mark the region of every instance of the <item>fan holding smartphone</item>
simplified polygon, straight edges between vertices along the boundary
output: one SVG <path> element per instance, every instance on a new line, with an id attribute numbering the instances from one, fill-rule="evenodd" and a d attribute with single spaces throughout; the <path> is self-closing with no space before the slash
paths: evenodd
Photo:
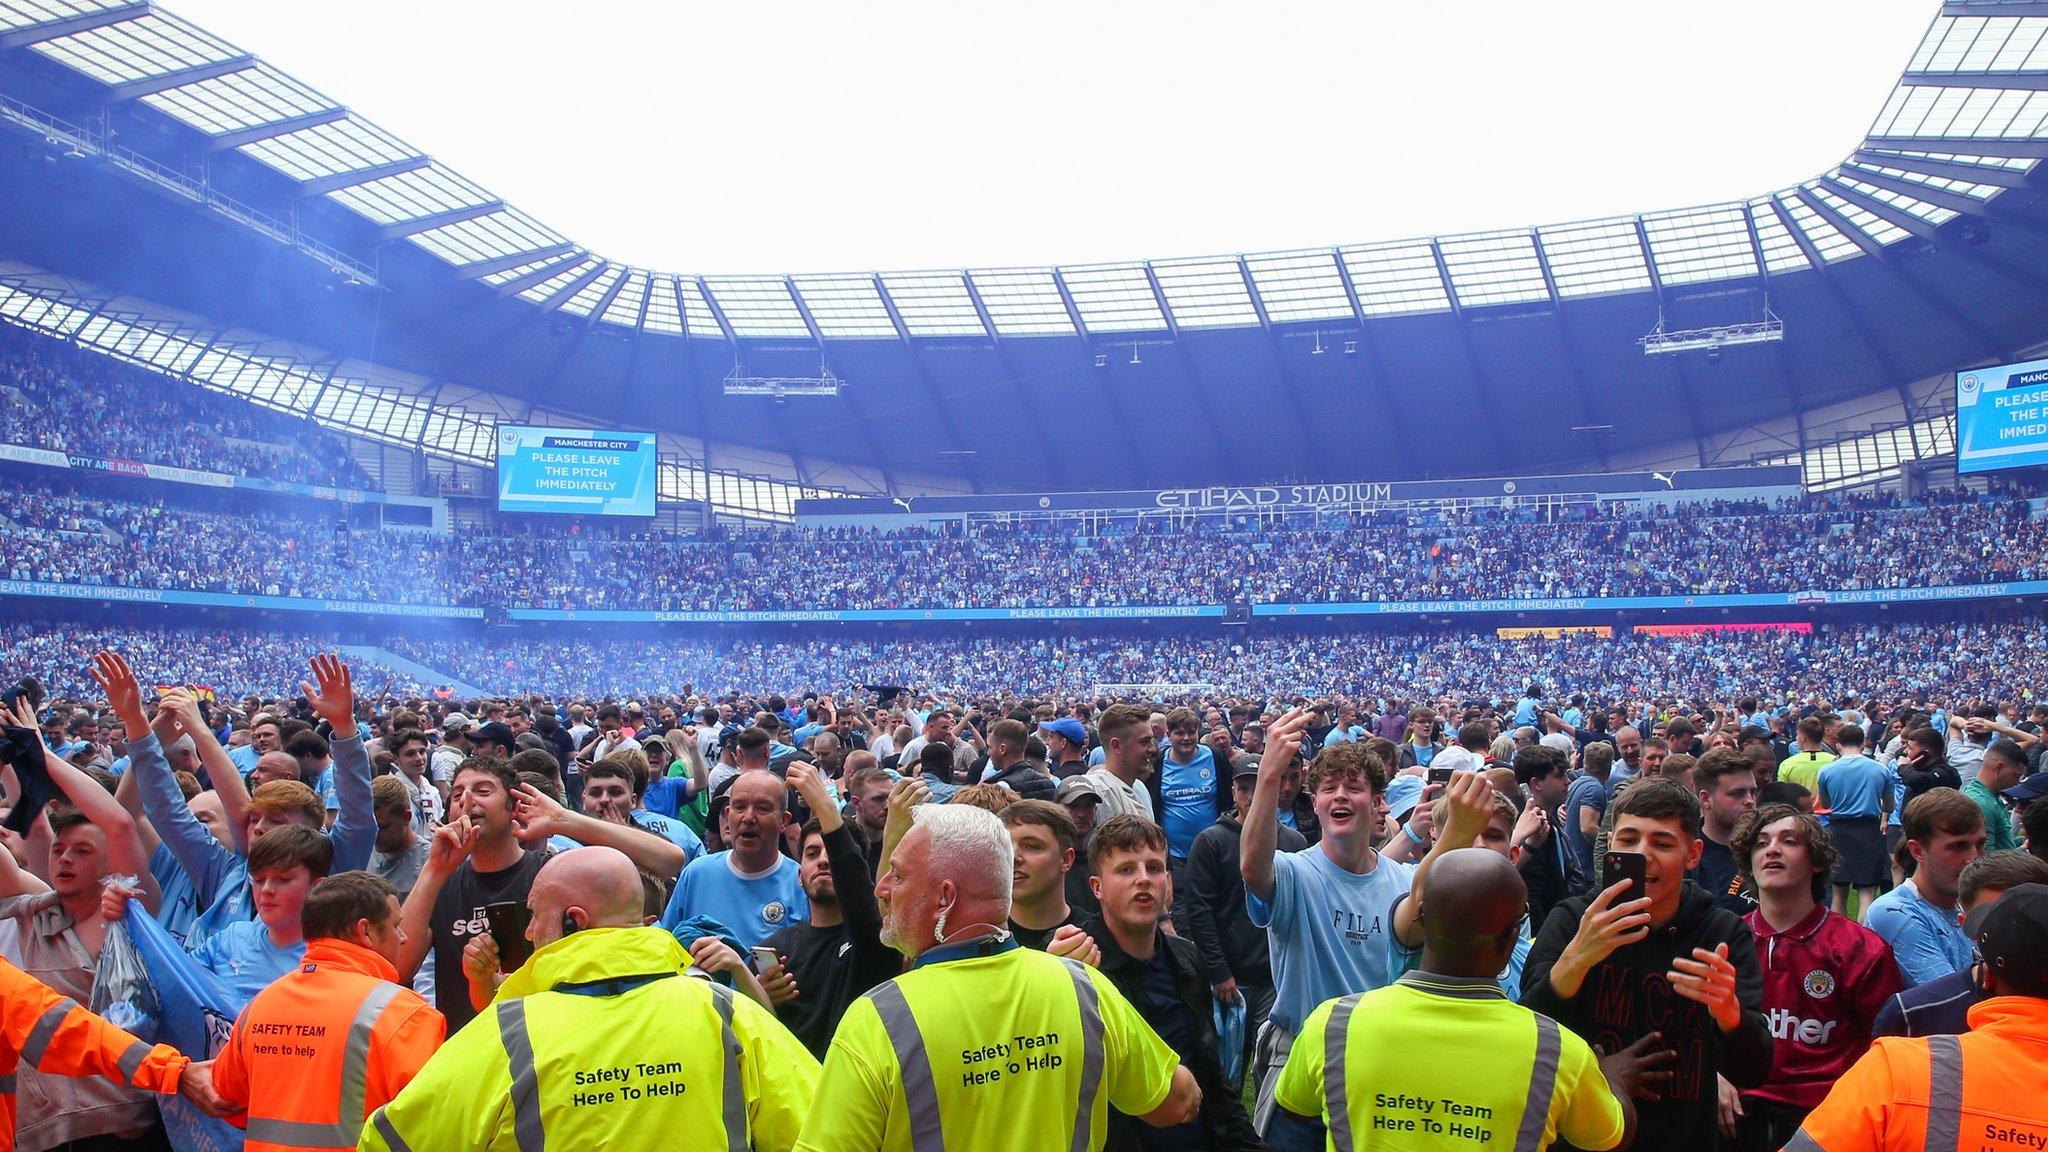
<path id="1" fill-rule="evenodd" d="M 1713 1148 L 1719 1125 L 1719 1076 L 1739 1089 L 1760 1086 L 1771 1073 L 1772 1038 L 1762 1011 L 1764 990 L 1762 968 L 1747 924 L 1686 877 L 1702 854 L 1702 811 L 1695 791 L 1660 775 L 1628 782 L 1611 799 L 1609 849 L 1601 855 L 1602 889 L 1590 897 L 1573 897 L 1552 909 L 1525 964 L 1522 1005 L 1617 1050 L 1646 1040 L 1677 1054 L 1676 1075 L 1638 1099 L 1638 1147 L 1674 1151 Z"/>

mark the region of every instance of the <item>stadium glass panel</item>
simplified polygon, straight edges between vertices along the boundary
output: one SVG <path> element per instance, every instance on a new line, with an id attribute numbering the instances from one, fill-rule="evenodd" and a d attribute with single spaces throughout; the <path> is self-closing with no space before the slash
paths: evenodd
<path id="1" fill-rule="evenodd" d="M 648 290 L 649 296 L 646 313 L 642 325 L 643 330 L 675 334 L 682 334 L 684 330 L 680 303 L 677 293 L 675 278 L 671 276 L 655 274 L 651 278 Z"/>
<path id="2" fill-rule="evenodd" d="M 1168 326 L 1143 265 L 1093 265 L 1060 269 L 1059 273 L 1087 331 L 1091 333 L 1164 330 Z"/>
<path id="3" fill-rule="evenodd" d="M 330 198 L 380 225 L 390 225 L 489 202 L 493 199 L 488 193 L 437 163 L 427 168 L 364 183 L 332 193 Z"/>
<path id="4" fill-rule="evenodd" d="M 1810 268 L 1810 263 L 1780 217 L 1773 209 L 1770 198 L 1758 198 L 1745 202 L 1749 217 L 1755 226 L 1767 272 L 1774 274 Z"/>
<path id="5" fill-rule="evenodd" d="M 1368 316 L 1447 310 L 1452 306 L 1444 279 L 1428 241 L 1403 241 L 1373 245 L 1346 247 L 1339 250 L 1362 310 Z"/>
<path id="6" fill-rule="evenodd" d="M 910 335 L 920 337 L 988 335 L 966 287 L 963 272 L 930 272 L 882 273 L 880 279 L 883 290 Z"/>
<path id="7" fill-rule="evenodd" d="M 1184 328 L 1197 328 L 1256 325 L 1258 318 L 1243 271 L 1235 258 L 1204 258 L 1200 259 L 1153 261 L 1151 267 L 1175 324 Z"/>
<path id="8" fill-rule="evenodd" d="M 797 293 L 823 338 L 843 339 L 897 338 L 899 334 L 883 302 L 875 278 L 870 275 L 810 275 L 793 277 Z"/>
<path id="9" fill-rule="evenodd" d="M 1841 232 L 1804 202 L 1789 193 L 1779 193 L 1774 199 L 1790 217 L 1794 226 L 1804 234 L 1824 261 L 1829 263 L 1859 255 L 1863 252 L 1855 242 Z"/>
<path id="10" fill-rule="evenodd" d="M 561 307 L 561 311 L 575 315 L 588 315 L 611 290 L 628 272 L 623 266 L 613 266 L 600 276 L 579 288 Z"/>
<path id="11" fill-rule="evenodd" d="M 692 337 L 723 338 L 726 334 L 705 297 L 702 281 L 696 279 L 679 278 L 677 284 L 684 311 L 687 334 Z"/>
<path id="12" fill-rule="evenodd" d="M 640 270 L 629 270 L 624 284 L 599 318 L 599 322 L 630 328 L 637 328 L 643 302 L 647 299 L 649 274 Z"/>
<path id="13" fill-rule="evenodd" d="M 1645 214 L 1642 221 L 1659 277 L 1666 284 L 1679 284 L 1756 276 L 1758 270 L 1755 250 L 1740 204 L 1724 204 L 1673 212 Z"/>
<path id="14" fill-rule="evenodd" d="M 1649 290 L 1652 284 L 1640 236 L 1631 217 L 1587 222 L 1539 229 L 1537 239 L 1560 297 L 1592 296 L 1605 293 Z"/>
<path id="15" fill-rule="evenodd" d="M 1349 319 L 1357 317 L 1343 283 L 1334 249 L 1247 255 L 1244 259 L 1260 304 L 1272 323 Z"/>
<path id="16" fill-rule="evenodd" d="M 420 155 L 415 150 L 353 114 L 346 119 L 242 145 L 241 151 L 297 180 L 312 180 L 392 163 Z"/>
<path id="17" fill-rule="evenodd" d="M 289 76 L 264 63 L 254 67 L 145 96 L 141 102 L 213 136 L 334 108 L 334 103 Z"/>
<path id="18" fill-rule="evenodd" d="M 540 303 L 550 300 L 580 278 L 588 274 L 597 260 L 593 259 L 580 261 L 519 292 L 521 298 Z"/>
<path id="19" fill-rule="evenodd" d="M 1815 181 L 1803 186 L 1804 190 L 1837 212 L 1851 224 L 1882 244 L 1890 244 L 1911 236 L 1906 230 L 1847 200 Z"/>
<path id="20" fill-rule="evenodd" d="M 243 54 L 231 45 L 185 21 L 156 8 L 144 16 L 31 45 L 33 50 L 102 83 L 116 85 L 237 58 Z"/>
<path id="21" fill-rule="evenodd" d="M 566 239 L 515 209 L 504 209 L 476 218 L 413 234 L 408 238 L 412 243 L 453 264 L 461 266 L 563 245 Z"/>
<path id="22" fill-rule="evenodd" d="M 976 269 L 968 274 L 998 334 L 1004 336 L 1047 335 L 1072 335 L 1077 329 L 1060 295 L 1058 285 L 1051 270 L 1043 268 Z"/>
<path id="23" fill-rule="evenodd" d="M 1527 232 L 1497 232 L 1439 238 L 1437 245 L 1460 306 L 1468 307 L 1519 303 L 1549 299 L 1549 292 L 1535 251 L 1533 234 Z"/>
<path id="24" fill-rule="evenodd" d="M 129 0 L 0 0 L 0 32 L 38 26 L 74 16 L 87 15 L 126 6 Z"/>
<path id="25" fill-rule="evenodd" d="M 705 283 L 736 337 L 809 337 L 810 332 L 790 292 L 789 286 L 781 277 L 713 277 L 705 279 Z"/>

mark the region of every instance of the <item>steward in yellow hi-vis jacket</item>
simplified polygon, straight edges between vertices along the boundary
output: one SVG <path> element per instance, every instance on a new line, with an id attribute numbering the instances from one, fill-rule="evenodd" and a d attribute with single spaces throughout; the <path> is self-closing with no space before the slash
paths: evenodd
<path id="1" fill-rule="evenodd" d="M 792 1147 L 815 1090 L 819 1064 L 771 1013 L 745 997 L 683 973 L 691 958 L 671 935 L 653 927 L 583 927 L 545 943 L 500 988 L 492 1006 L 455 1034 L 404 1090 L 365 1125 L 359 1147 L 366 1152 L 462 1152 L 495 1148 L 523 1152 L 686 1148 L 738 1152 L 786 1152 Z M 544 866 L 528 899 L 534 913 L 573 929 L 583 909 L 554 902 L 575 857 L 612 850 L 584 847 Z M 637 890 L 638 878 L 621 855 L 618 861 Z"/>
<path id="2" fill-rule="evenodd" d="M 1006 829 L 991 813 L 969 805 L 919 805 L 876 890 L 884 915 L 883 941 L 915 958 L 913 969 L 855 1000 L 834 1034 L 798 1147 L 809 1152 L 1095 1152 L 1104 1146 L 1109 1107 L 1165 1128 L 1199 1114 L 1200 1092 L 1189 1072 L 1105 975 L 1072 959 L 1021 947 L 1006 929 L 1013 855 Z"/>

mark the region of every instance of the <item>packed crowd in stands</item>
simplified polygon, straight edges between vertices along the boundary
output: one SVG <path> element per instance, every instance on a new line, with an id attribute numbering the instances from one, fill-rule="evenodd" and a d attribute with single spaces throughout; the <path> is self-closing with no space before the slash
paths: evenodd
<path id="1" fill-rule="evenodd" d="M 1007 690 L 1081 696 L 1099 684 L 1210 684 L 1219 693 L 1240 696 L 1266 692 L 1376 696 L 1416 683 L 1456 696 L 1479 698 L 1506 684 L 1544 678 L 1596 696 L 1640 696 L 1658 692 L 1725 699 L 1768 682 L 1837 699 L 1846 690 L 1879 694 L 1941 692 L 1994 694 L 2048 679 L 2048 658 L 2037 623 L 2019 624 L 1821 625 L 1815 633 L 1735 632 L 1679 637 L 1634 636 L 1498 639 L 1488 631 L 1293 631 L 1180 635 L 930 634 L 878 640 L 865 637 L 705 639 L 686 635 L 624 639 L 497 633 L 488 642 L 411 632 L 390 638 L 389 649 L 489 691 L 589 697 L 677 690 L 686 684 L 717 693 L 772 685 L 783 690 L 835 691 L 861 684 L 894 684 L 977 697 Z"/>
<path id="2" fill-rule="evenodd" d="M 1585 509 L 1555 520 L 1492 513 L 1383 515 L 1339 528 L 1165 527 L 1076 537 L 1072 525 L 895 531 L 722 529 L 705 538 L 591 533 L 552 535 L 514 529 L 456 537 L 401 529 L 355 528 L 338 536 L 332 508 L 197 511 L 190 500 L 144 503 L 43 483 L 22 483 L 0 498 L 0 573 L 11 579 L 421 604 L 629 610 L 767 610 L 1163 606 L 1203 604 L 1701 595 L 1830 589 L 1872 590 L 2048 579 L 2048 517 L 2035 517 L 2028 501 L 2007 497 L 1942 497 L 1916 502 L 1812 498 L 1789 507 L 1750 505 L 1630 511 Z"/>
<path id="3" fill-rule="evenodd" d="M 1613 699 L 1666 695 L 1724 701 L 1772 683 L 1795 695 L 2013 699 L 2027 685 L 2048 682 L 2048 650 L 2039 643 L 2041 623 L 2032 619 L 1997 623 L 1821 623 L 1810 633 L 1759 631 L 1664 637 L 1620 631 L 1612 637 L 1498 638 L 1489 630 L 1410 629 L 1145 632 L 970 632 L 941 628 L 887 636 L 837 629 L 831 638 L 688 632 L 621 638 L 605 631 L 532 632 L 399 626 L 359 639 L 438 674 L 416 679 L 355 659 L 359 682 L 414 694 L 454 682 L 491 692 L 593 700 L 675 695 L 686 687 L 714 696 L 756 691 L 844 693 L 865 685 L 893 685 L 955 699 L 985 699 L 1013 691 L 1084 699 L 1102 685 L 1186 685 L 1145 693 L 1166 699 L 1254 696 L 1376 698 L 1426 684 L 1433 694 L 1480 700 L 1504 685 L 1543 679 L 1566 692 Z M 334 643 L 332 636 L 280 627 L 134 627 L 17 620 L 0 626 L 0 678 L 32 673 L 63 697 L 89 695 L 91 653 L 113 647 L 146 658 L 163 683 L 205 686 L 225 696 L 288 694 L 302 679 L 306 653 Z"/>
<path id="4" fill-rule="evenodd" d="M 448 565 L 449 540 L 401 530 L 354 529 L 337 536 L 332 508 L 267 508 L 254 512 L 207 512 L 163 501 L 145 502 L 86 496 L 49 483 L 22 483 L 0 492 L 0 573 L 11 579 L 251 595 L 360 600 L 406 604 L 449 604 L 458 572 Z"/>
<path id="5" fill-rule="evenodd" d="M 95 625 L 16 618 L 0 624 L 0 675 L 10 683 L 24 675 L 36 677 L 51 695 L 61 698 L 84 698 L 96 690 L 89 673 L 94 653 L 108 649 L 130 653 L 139 665 L 152 669 L 155 684 L 199 688 L 225 699 L 254 694 L 272 698 L 290 695 L 306 678 L 306 654 L 316 650 L 333 651 L 335 638 L 315 632 L 256 631 L 245 627 L 167 627 Z M 372 697 L 386 684 L 392 693 L 418 695 L 435 688 L 371 662 L 349 658 L 357 682 L 367 686 Z"/>
<path id="6" fill-rule="evenodd" d="M 345 439 L 306 420 L 271 411 L 162 375 L 0 324 L 0 443 L 102 458 L 356 490 L 375 487 L 348 450 Z"/>

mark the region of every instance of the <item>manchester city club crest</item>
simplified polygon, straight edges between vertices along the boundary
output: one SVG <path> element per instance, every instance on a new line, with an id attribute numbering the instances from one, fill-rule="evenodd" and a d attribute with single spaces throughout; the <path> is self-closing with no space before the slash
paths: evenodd
<path id="1" fill-rule="evenodd" d="M 1816 969 L 1808 973 L 1803 980 L 1803 988 L 1807 995 L 1816 999 L 1824 999 L 1832 995 L 1837 986 L 1835 977 L 1827 971 Z"/>
<path id="2" fill-rule="evenodd" d="M 1959 390 L 1966 394 L 1976 392 L 1979 387 L 1979 379 L 1973 374 L 1964 374 L 1959 379 L 1958 384 Z"/>
<path id="3" fill-rule="evenodd" d="M 780 925 L 784 920 L 787 914 L 787 909 L 785 905 L 777 900 L 769 903 L 762 908 L 761 912 L 762 920 L 771 925 Z"/>

